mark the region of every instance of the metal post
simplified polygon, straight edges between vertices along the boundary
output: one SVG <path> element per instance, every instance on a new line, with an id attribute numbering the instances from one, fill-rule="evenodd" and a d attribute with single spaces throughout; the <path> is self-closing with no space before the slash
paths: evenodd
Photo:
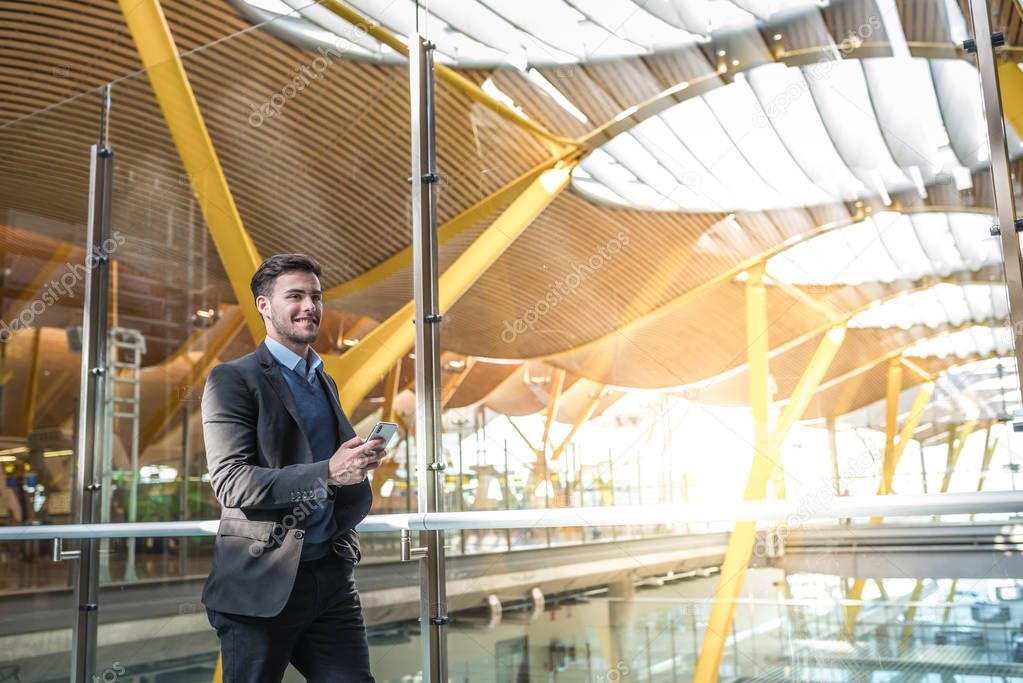
<path id="1" fill-rule="evenodd" d="M 179 519 L 187 520 L 189 516 L 189 508 L 188 504 L 190 460 L 189 410 L 187 404 L 182 409 L 181 471 L 180 473 L 181 479 L 179 509 Z M 189 537 L 182 537 L 179 552 L 179 575 L 184 577 L 187 573 L 187 558 Z"/>
<path id="2" fill-rule="evenodd" d="M 840 471 L 837 444 L 836 422 L 834 416 L 827 418 L 826 422 L 828 434 L 829 446 L 829 451 L 832 467 L 834 492 L 837 497 L 842 495 Z"/>
<path id="3" fill-rule="evenodd" d="M 504 508 L 506 510 L 510 509 L 510 483 L 508 441 L 504 439 L 503 444 L 504 472 L 504 484 L 503 488 Z M 511 535 L 511 529 L 506 527 L 505 531 L 507 550 L 511 550 L 512 546 Z"/>
<path id="4" fill-rule="evenodd" d="M 1004 275 L 1009 306 L 1009 319 L 1014 341 L 1014 351 L 1018 373 L 1023 372 L 1023 264 L 1020 259 L 1019 241 L 1016 229 L 1016 217 L 1012 182 L 1007 151 L 998 69 L 995 57 L 986 0 L 970 0 L 970 6 L 988 135 L 993 191 L 1000 236 Z"/>
<path id="5" fill-rule="evenodd" d="M 103 105 L 100 141 L 91 148 L 86 264 L 89 268 L 84 297 L 80 394 L 78 420 L 79 428 L 76 442 L 78 501 L 76 524 L 93 524 L 99 515 L 100 484 L 97 480 L 94 461 L 95 445 L 103 425 L 106 356 L 109 256 L 102 245 L 108 239 L 113 161 L 113 151 L 107 144 L 106 125 L 109 112 L 109 90 L 107 86 L 102 90 Z M 74 599 L 77 610 L 72 628 L 71 681 L 85 683 L 92 678 L 95 668 L 98 616 L 99 542 L 94 539 L 83 539 L 74 582 Z"/>
<path id="6" fill-rule="evenodd" d="M 443 469 L 440 412 L 440 368 L 439 329 L 441 320 L 438 286 L 438 244 L 436 218 L 436 164 L 434 142 L 433 79 L 432 45 L 417 33 L 411 37 L 409 54 L 411 118 L 411 158 L 415 317 L 416 422 L 419 507 L 421 513 L 442 511 Z M 421 543 L 428 549 L 420 570 L 421 582 L 420 608 L 424 683 L 447 683 L 446 626 L 448 622 L 443 531 L 421 532 Z"/>

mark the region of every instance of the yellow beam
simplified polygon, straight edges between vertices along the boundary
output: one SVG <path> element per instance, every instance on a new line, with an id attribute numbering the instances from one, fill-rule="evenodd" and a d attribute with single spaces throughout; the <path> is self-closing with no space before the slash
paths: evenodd
<path id="1" fill-rule="evenodd" d="M 554 450 L 551 456 L 551 461 L 557 460 L 567 447 L 583 424 L 589 419 L 606 395 L 607 391 L 607 385 L 601 385 L 586 404 L 583 410 L 576 418 L 569 433 L 565 438 Z"/>
<path id="2" fill-rule="evenodd" d="M 924 580 L 917 580 L 914 589 L 911 594 L 904 618 L 904 624 L 900 640 L 899 649 L 899 656 L 905 655 L 909 648 L 913 632 L 913 622 L 917 608 L 917 604 L 921 597 L 924 583 Z"/>
<path id="3" fill-rule="evenodd" d="M 882 489 L 878 494 L 885 495 L 891 493 L 891 486 L 896 464 L 895 459 L 895 450 L 899 400 L 902 384 L 902 365 L 900 357 L 894 357 L 889 360 L 886 393 L 885 447 L 882 474 Z"/>
<path id="4" fill-rule="evenodd" d="M 992 424 L 989 423 L 986 431 L 984 453 L 978 483 L 976 489 L 977 492 L 981 492 L 983 488 L 993 455 L 997 447 L 998 441 L 996 437 L 992 442 L 990 439 Z M 970 515 L 970 521 L 974 521 L 975 515 Z"/>
<path id="5" fill-rule="evenodd" d="M 50 281 L 55 270 L 59 267 L 66 264 L 77 247 L 72 244 L 61 241 L 55 249 L 48 261 L 42 266 L 33 279 L 25 288 L 19 298 L 7 307 L 0 320 L 10 323 L 20 314 L 26 305 L 38 297 L 44 286 Z"/>
<path id="6" fill-rule="evenodd" d="M 1017 68 L 1017 58 L 999 65 L 998 69 L 1004 120 L 1019 134 L 1023 134 L 1023 73 Z"/>
<path id="7" fill-rule="evenodd" d="M 384 399 L 381 412 L 381 421 L 389 422 L 393 422 L 394 406 L 394 402 L 398 392 L 402 367 L 403 359 L 399 358 L 389 371 L 384 384 Z"/>
<path id="8" fill-rule="evenodd" d="M 519 194 L 542 174 L 569 158 L 572 153 L 566 153 L 548 159 L 522 174 L 502 187 L 463 211 L 438 228 L 438 242 L 442 245 L 488 217 Z M 363 290 L 410 267 L 412 260 L 412 246 L 403 249 L 359 276 L 325 291 L 323 297 L 324 301 L 334 300 Z"/>
<path id="9" fill-rule="evenodd" d="M 551 169 L 537 177 L 507 208 L 450 266 L 439 278 L 439 302 L 442 313 L 447 312 L 560 192 L 567 186 L 572 168 L 577 164 L 576 159 L 563 167 Z M 354 410 L 396 360 L 408 352 L 413 347 L 415 330 L 413 323 L 414 302 L 409 302 L 376 328 L 342 356 L 324 356 L 323 361 L 326 369 L 341 385 L 341 397 L 350 410 Z"/>
<path id="10" fill-rule="evenodd" d="M 919 387 L 908 415 L 899 433 L 895 449 L 891 471 L 892 476 L 905 449 L 914 434 L 926 407 L 933 393 L 935 384 L 932 380 Z M 891 479 L 889 478 L 886 488 L 890 489 Z"/>
<path id="11" fill-rule="evenodd" d="M 546 454 L 546 449 L 549 442 L 550 429 L 557 412 L 558 407 L 564 387 L 566 376 L 566 370 L 559 368 L 555 368 L 552 375 L 550 392 L 545 417 L 545 424 L 541 444 L 541 448 Z"/>
<path id="12" fill-rule="evenodd" d="M 779 450 L 791 428 L 805 412 L 837 352 L 843 343 L 846 333 L 845 323 L 840 323 L 826 333 L 804 371 L 779 417 L 777 424 L 771 434 L 769 450 L 773 453 Z"/>
<path id="13" fill-rule="evenodd" d="M 754 430 L 754 454 L 744 496 L 745 500 L 763 499 L 768 480 L 775 464 L 769 457 L 768 406 L 770 400 L 768 370 L 768 330 L 766 290 L 763 281 L 764 264 L 760 262 L 749 269 L 746 285 L 746 334 L 749 371 L 749 388 Z M 728 636 L 734 619 L 735 601 L 741 590 L 755 540 L 755 521 L 737 522 L 731 535 L 720 573 L 694 676 L 694 683 L 716 683 Z"/>
<path id="14" fill-rule="evenodd" d="M 31 357 L 23 409 L 20 433 L 26 437 L 30 435 L 34 426 L 36 407 L 39 390 L 40 358 L 41 350 L 41 327 L 34 327 L 33 334 Z"/>
<path id="15" fill-rule="evenodd" d="M 535 135 L 559 146 L 572 147 L 578 146 L 576 141 L 556 135 L 534 122 L 525 118 L 513 109 L 489 96 L 477 85 L 449 67 L 435 63 L 434 70 L 437 79 L 456 89 L 471 99 L 481 104 L 509 122 Z M 408 46 L 388 31 L 337 0 L 320 0 L 320 4 L 354 26 L 365 29 L 367 33 L 380 42 L 387 45 L 403 56 L 408 57 Z"/>
<path id="16" fill-rule="evenodd" d="M 958 436 L 954 447 L 950 451 L 947 459 L 946 468 L 942 482 L 941 493 L 947 492 L 956 466 L 967 439 L 976 426 L 978 420 L 974 419 L 966 422 L 959 429 Z"/>
<path id="17" fill-rule="evenodd" d="M 848 602 L 844 609 L 844 620 L 841 632 L 841 639 L 851 641 L 854 639 L 856 626 L 861 606 L 862 595 L 865 587 L 866 579 L 857 578 L 854 581 L 847 598 Z"/>
<path id="18" fill-rule="evenodd" d="M 476 362 L 476 358 L 471 356 L 464 359 L 465 364 L 461 371 L 453 376 L 444 386 L 441 393 L 441 408 L 444 409 L 456 393 L 458 389 L 466 379 Z"/>
<path id="19" fill-rule="evenodd" d="M 814 354 L 800 378 L 770 435 L 768 451 L 768 458 L 777 465 L 774 469 L 775 485 L 778 498 L 785 498 L 785 493 L 783 459 L 781 447 L 791 428 L 805 412 L 817 389 L 845 338 L 846 326 L 842 323 L 837 325 L 825 334 Z"/>
<path id="20" fill-rule="evenodd" d="M 182 162 L 223 264 L 232 288 L 254 340 L 258 343 L 265 335 L 265 325 L 255 306 L 249 287 L 250 280 L 261 260 L 252 240 L 245 230 L 191 87 L 162 9 L 158 0 L 119 0 L 119 4 Z"/>
<path id="21" fill-rule="evenodd" d="M 232 309 L 221 323 L 224 327 L 208 344 L 200 359 L 191 366 L 165 397 L 163 404 L 151 416 L 141 428 L 139 442 L 142 450 L 149 446 L 163 430 L 178 414 L 182 405 L 186 402 L 189 392 L 217 361 L 220 355 L 235 337 L 244 322 L 244 318 L 238 309 Z"/>
<path id="22" fill-rule="evenodd" d="M 953 579 L 951 584 L 943 613 L 942 623 L 948 623 L 954 604 L 954 599 L 957 588 L 958 579 Z"/>

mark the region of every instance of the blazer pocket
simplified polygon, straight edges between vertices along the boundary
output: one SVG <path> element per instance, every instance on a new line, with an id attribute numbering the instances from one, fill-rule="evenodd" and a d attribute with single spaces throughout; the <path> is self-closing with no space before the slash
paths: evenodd
<path id="1" fill-rule="evenodd" d="M 271 535 L 276 524 L 271 521 L 259 521 L 225 518 L 220 520 L 220 525 L 218 531 L 218 536 L 236 536 L 266 543 L 270 540 Z"/>

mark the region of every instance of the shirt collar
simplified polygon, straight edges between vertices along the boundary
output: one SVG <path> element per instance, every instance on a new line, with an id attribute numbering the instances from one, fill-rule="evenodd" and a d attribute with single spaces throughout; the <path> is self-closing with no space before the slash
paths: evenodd
<path id="1" fill-rule="evenodd" d="M 267 336 L 264 342 L 268 349 L 276 360 L 285 367 L 295 372 L 299 372 L 299 366 L 304 364 L 305 359 L 300 356 L 279 342 Z M 309 357 L 311 362 L 306 373 L 307 378 L 314 376 L 315 371 L 323 365 L 322 359 L 318 355 L 312 347 L 309 347 Z"/>

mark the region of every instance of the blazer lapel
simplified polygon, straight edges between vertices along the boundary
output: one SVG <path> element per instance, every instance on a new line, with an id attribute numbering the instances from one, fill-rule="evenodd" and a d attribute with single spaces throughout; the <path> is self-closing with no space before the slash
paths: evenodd
<path id="1" fill-rule="evenodd" d="M 281 374 L 280 366 L 272 356 L 266 346 L 261 344 L 256 353 L 262 365 L 265 376 L 281 402 L 296 424 L 308 443 L 308 436 L 305 432 L 302 421 L 299 416 L 296 403 L 289 387 Z M 299 448 L 299 453 L 309 449 Z"/>

